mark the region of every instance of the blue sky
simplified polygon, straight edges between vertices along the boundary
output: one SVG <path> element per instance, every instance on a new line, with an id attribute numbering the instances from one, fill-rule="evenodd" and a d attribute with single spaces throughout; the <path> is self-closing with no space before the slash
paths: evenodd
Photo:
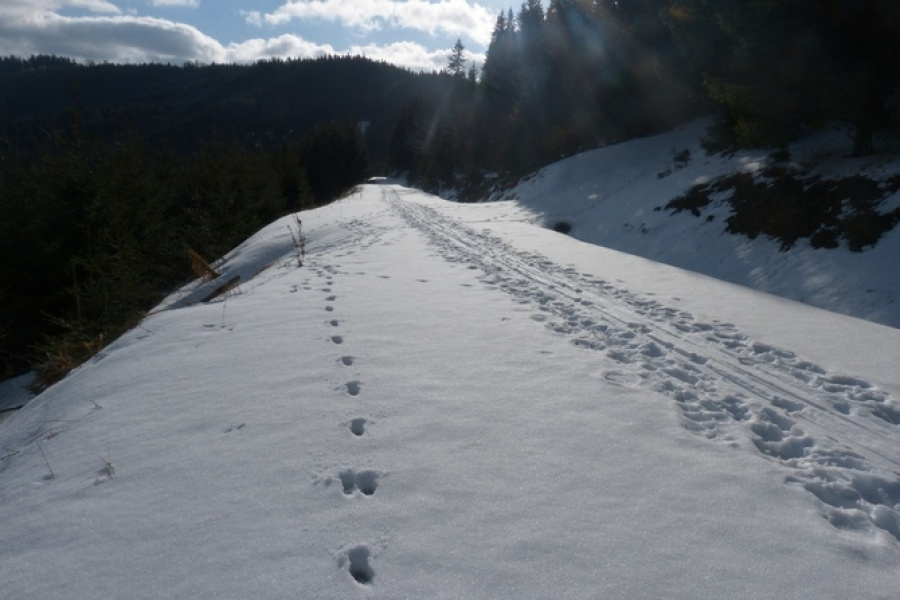
<path id="1" fill-rule="evenodd" d="M 0 55 L 53 54 L 83 60 L 118 62 L 249 62 L 268 57 L 311 57 L 329 54 L 359 54 L 418 70 L 433 70 L 445 67 L 449 50 L 459 37 L 469 52 L 469 59 L 481 65 L 497 13 L 514 5 L 504 0 L 57 0 L 2 0 L 0 7 Z"/>

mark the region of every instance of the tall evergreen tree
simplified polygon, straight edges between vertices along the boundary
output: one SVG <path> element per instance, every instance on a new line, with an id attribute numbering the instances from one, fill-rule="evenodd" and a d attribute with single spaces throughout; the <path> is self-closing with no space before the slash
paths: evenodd
<path id="1" fill-rule="evenodd" d="M 517 87 L 518 71 L 514 36 L 515 32 L 515 22 L 512 16 L 499 12 L 487 52 L 485 63 L 482 69 L 482 86 L 486 96 L 491 103 L 501 107 L 508 106 L 515 96 Z"/>
<path id="2" fill-rule="evenodd" d="M 456 77 L 464 77 L 466 74 L 466 67 L 465 48 L 460 39 L 457 39 L 449 57 L 447 69 L 446 68 L 447 73 Z"/>
<path id="3" fill-rule="evenodd" d="M 535 36 L 540 29 L 545 17 L 543 7 L 540 0 L 524 0 L 517 15 L 517 19 L 520 31 L 526 36 Z"/>

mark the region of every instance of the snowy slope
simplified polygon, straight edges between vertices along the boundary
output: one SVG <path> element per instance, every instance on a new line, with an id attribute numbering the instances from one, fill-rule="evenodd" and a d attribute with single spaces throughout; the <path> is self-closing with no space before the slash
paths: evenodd
<path id="1" fill-rule="evenodd" d="M 243 274 L 240 287 L 208 303 L 188 304 L 205 284 L 191 284 L 96 358 L 0 423 L 0 576 L 3 599 L 98 598 L 716 598 L 896 598 L 900 573 L 900 377 L 895 366 L 900 330 L 817 309 L 572 239 L 530 224 L 536 215 L 512 202 L 460 206 L 384 181 L 330 206 L 302 214 L 309 255 L 303 268 L 295 261 L 287 218 L 273 224 L 225 258 L 222 279 Z"/>
<path id="2" fill-rule="evenodd" d="M 857 254 L 844 247 L 832 250 L 814 249 L 803 239 L 789 252 L 779 252 L 779 243 L 762 237 L 753 240 L 724 233 L 730 208 L 727 204 L 710 206 L 700 219 L 687 212 L 672 215 L 670 210 L 658 210 L 693 186 L 739 170 L 755 171 L 767 163 L 769 151 L 744 151 L 731 156 L 707 156 L 699 145 L 707 123 L 700 121 L 663 135 L 640 139 L 584 153 L 551 165 L 504 195 L 534 212 L 533 222 L 551 227 L 562 220 L 574 226 L 571 235 L 581 240 L 612 248 L 816 306 L 900 328 L 900 276 L 895 263 L 900 251 L 900 231 L 895 230 L 884 236 L 874 248 Z M 798 164 L 811 165 L 812 172 L 832 177 L 860 174 L 879 179 L 900 172 L 896 151 L 866 158 L 848 159 L 849 140 L 846 135 L 824 134 L 803 140 L 791 147 L 791 156 Z M 692 158 L 682 169 L 673 162 L 674 151 L 689 150 Z M 900 204 L 900 193 L 884 201 L 887 210 Z"/>

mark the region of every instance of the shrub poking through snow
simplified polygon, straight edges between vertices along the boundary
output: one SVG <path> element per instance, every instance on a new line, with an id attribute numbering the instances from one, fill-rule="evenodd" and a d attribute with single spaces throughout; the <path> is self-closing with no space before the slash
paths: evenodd
<path id="1" fill-rule="evenodd" d="M 305 240 L 302 229 L 302 222 L 298 214 L 293 214 L 294 226 L 288 226 L 292 238 L 295 251 L 295 256 L 297 259 L 297 267 L 302 267 L 305 259 Z"/>

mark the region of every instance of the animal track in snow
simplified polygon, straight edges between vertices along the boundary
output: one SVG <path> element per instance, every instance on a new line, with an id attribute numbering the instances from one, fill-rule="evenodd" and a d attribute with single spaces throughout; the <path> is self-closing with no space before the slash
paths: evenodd
<path id="1" fill-rule="evenodd" d="M 365 496 L 373 496 L 378 486 L 378 480 L 380 475 L 377 471 L 368 470 L 357 472 L 351 469 L 348 469 L 340 472 L 339 476 L 342 486 L 342 491 L 345 496 L 352 496 L 357 490 Z"/>
<path id="2" fill-rule="evenodd" d="M 341 363 L 345 366 L 351 366 L 353 365 L 355 361 L 355 357 L 347 355 L 343 356 L 339 359 Z"/>
<path id="3" fill-rule="evenodd" d="M 336 335 L 331 337 L 331 341 L 335 344 L 339 345 L 343 343 L 344 340 L 342 336 L 338 335 Z"/>
<path id="4" fill-rule="evenodd" d="M 354 418 L 350 423 L 349 429 L 353 435 L 359 437 L 365 434 L 365 427 L 368 422 L 365 418 Z"/>
<path id="5" fill-rule="evenodd" d="M 340 322 L 336 319 L 329 321 L 329 324 L 334 327 L 338 327 L 340 324 Z"/>
<path id="6" fill-rule="evenodd" d="M 343 568 L 346 563 L 350 575 L 358 585 L 368 586 L 373 583 L 375 576 L 375 572 L 369 563 L 371 556 L 369 549 L 363 545 L 352 547 L 347 553 L 346 558 L 341 558 L 338 563 L 339 568 Z"/>
<path id="7" fill-rule="evenodd" d="M 361 382 L 357 380 L 353 380 L 355 381 L 350 381 L 345 384 L 348 393 L 352 396 L 356 396 L 360 394 L 361 388 Z"/>

